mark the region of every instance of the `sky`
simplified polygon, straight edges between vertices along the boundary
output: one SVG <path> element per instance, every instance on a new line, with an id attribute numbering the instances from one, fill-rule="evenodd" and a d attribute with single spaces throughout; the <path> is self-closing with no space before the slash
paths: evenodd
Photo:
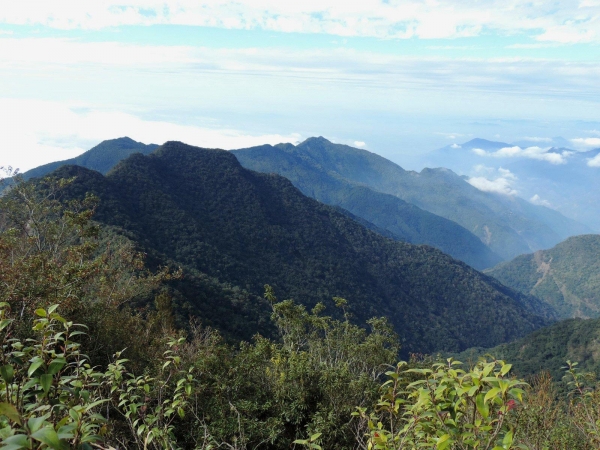
<path id="1" fill-rule="evenodd" d="M 304 0 L 300 2 L 265 0 L 93 0 L 19 0 L 0 7 L 0 132 L 4 140 L 0 152 L 0 165 L 26 170 L 48 162 L 74 157 L 105 139 L 127 136 L 147 144 L 178 140 L 199 146 L 232 149 L 267 143 L 298 142 L 315 135 L 378 153 L 407 168 L 418 168 L 427 152 L 478 137 L 510 143 L 527 141 L 540 144 L 560 135 L 576 151 L 600 146 L 600 0 L 523 1 L 507 0 L 416 1 L 374 0 Z"/>

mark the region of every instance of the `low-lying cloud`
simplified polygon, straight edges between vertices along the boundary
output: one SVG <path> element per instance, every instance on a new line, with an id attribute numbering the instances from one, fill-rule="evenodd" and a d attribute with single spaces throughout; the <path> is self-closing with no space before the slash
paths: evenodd
<path id="1" fill-rule="evenodd" d="M 587 165 L 590 167 L 600 167 L 600 153 L 593 158 L 589 160 L 588 159 Z"/>
<path id="2" fill-rule="evenodd" d="M 506 195 L 515 195 L 519 192 L 513 188 L 512 185 L 518 178 L 508 169 L 500 168 L 496 169 L 482 165 L 479 165 L 474 168 L 476 172 L 482 175 L 469 178 L 468 183 L 482 191 L 496 193 Z"/>
<path id="3" fill-rule="evenodd" d="M 600 147 L 600 138 L 575 138 L 570 141 L 576 146 L 583 149 L 587 149 L 596 148 Z"/>
<path id="4" fill-rule="evenodd" d="M 496 151 L 488 151 L 478 148 L 472 149 L 472 152 L 479 156 L 499 158 L 524 158 L 545 161 L 555 165 L 564 164 L 567 162 L 567 158 L 573 153 L 568 151 L 557 152 L 549 148 L 544 148 L 537 146 L 535 146 L 524 148 L 517 146 L 502 148 Z"/>
<path id="5" fill-rule="evenodd" d="M 551 207 L 551 206 L 550 202 L 546 200 L 541 198 L 538 194 L 536 194 L 532 196 L 529 201 L 534 204 L 537 205 L 549 207 Z"/>

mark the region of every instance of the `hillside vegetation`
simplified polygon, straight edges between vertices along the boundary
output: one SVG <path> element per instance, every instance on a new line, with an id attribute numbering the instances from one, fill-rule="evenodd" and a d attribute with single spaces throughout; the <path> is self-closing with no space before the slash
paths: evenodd
<path id="1" fill-rule="evenodd" d="M 504 284 L 520 291 L 534 295 L 551 305 L 563 318 L 572 317 L 590 318 L 600 316 L 600 235 L 584 235 L 572 237 L 557 245 L 551 249 L 520 256 L 511 261 L 500 264 L 486 272 Z"/>
<path id="2" fill-rule="evenodd" d="M 553 312 L 536 299 L 516 292 L 433 248 L 393 241 L 371 231 L 332 208 L 304 196 L 284 177 L 253 172 L 243 168 L 231 153 L 219 150 L 207 150 L 171 141 L 150 155 L 134 154 L 116 167 L 106 176 L 75 166 L 62 168 L 55 176 L 77 177 L 70 190 L 72 196 L 81 196 L 90 191 L 100 198 L 96 218 L 105 224 L 120 228 L 150 256 L 149 261 L 156 266 L 169 262 L 183 266 L 195 275 L 189 282 L 202 284 L 199 277 L 206 277 L 228 287 L 233 294 L 225 304 L 217 298 L 196 294 L 196 286 L 191 286 L 185 277 L 176 287 L 175 301 L 210 324 L 216 324 L 227 334 L 240 336 L 250 336 L 264 320 L 264 306 L 256 300 L 266 283 L 271 284 L 281 297 L 294 299 L 310 307 L 321 301 L 330 302 L 333 296 L 346 298 L 355 317 L 361 323 L 373 316 L 387 316 L 401 337 L 404 352 L 429 352 L 437 350 L 460 350 L 483 343 L 489 346 L 522 336 L 547 323 Z M 231 309 L 238 320 L 230 321 L 222 315 Z"/>
<path id="3" fill-rule="evenodd" d="M 491 348 L 485 349 L 477 348 L 468 350 L 455 356 L 462 361 L 476 361 L 479 356 L 489 354 L 512 363 L 515 373 L 522 377 L 531 377 L 543 371 L 549 372 L 553 379 L 561 385 L 561 389 L 567 390 L 569 379 L 564 379 L 566 362 L 570 361 L 577 362 L 581 370 L 600 374 L 600 319 L 567 319 L 538 330 L 523 338 Z"/>
<path id="4" fill-rule="evenodd" d="M 454 222 L 423 210 L 395 196 L 376 191 L 362 184 L 346 179 L 305 157 L 298 148 L 290 144 L 281 144 L 276 146 L 265 145 L 233 152 L 244 167 L 264 173 L 276 173 L 287 178 L 306 195 L 327 204 L 341 207 L 387 231 L 395 238 L 411 243 L 431 245 L 479 270 L 490 267 L 500 262 L 501 258 L 495 254 L 473 234 Z"/>

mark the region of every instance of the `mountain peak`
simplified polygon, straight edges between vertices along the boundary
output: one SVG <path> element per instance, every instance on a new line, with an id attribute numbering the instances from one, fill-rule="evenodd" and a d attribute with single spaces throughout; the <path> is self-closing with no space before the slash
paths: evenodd
<path id="1" fill-rule="evenodd" d="M 502 142 L 492 141 L 480 138 L 475 138 L 461 145 L 464 148 L 480 148 L 485 150 L 505 148 L 506 147 L 510 147 L 513 145 L 506 143 Z"/>
<path id="2" fill-rule="evenodd" d="M 317 136 L 319 137 L 310 137 L 308 138 L 300 144 L 309 144 L 313 143 L 324 144 L 331 144 L 332 142 L 322 136 Z"/>

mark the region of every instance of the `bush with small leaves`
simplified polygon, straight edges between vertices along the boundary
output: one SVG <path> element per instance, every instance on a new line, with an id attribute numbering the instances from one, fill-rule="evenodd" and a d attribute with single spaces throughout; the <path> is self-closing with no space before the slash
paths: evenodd
<path id="1" fill-rule="evenodd" d="M 82 326 L 66 320 L 56 313 L 57 305 L 44 309 L 37 309 L 33 329 L 35 338 L 22 341 L 11 337 L 13 319 L 7 318 L 8 303 L 0 303 L 1 378 L 0 383 L 0 439 L 4 450 L 40 448 L 65 449 L 74 448 L 91 449 L 92 444 L 101 442 L 106 431 L 106 419 L 99 411 L 108 400 L 102 396 L 104 374 L 95 371 L 88 363 L 86 356 L 80 352 L 80 344 L 73 339 L 83 333 Z"/>
<path id="2" fill-rule="evenodd" d="M 525 447 L 514 443 L 514 429 L 506 419 L 510 413 L 522 400 L 524 382 L 508 377 L 512 365 L 499 361 L 482 360 L 468 372 L 460 368 L 462 363 L 448 359 L 446 363 L 436 363 L 431 368 L 409 369 L 406 362 L 400 362 L 395 371 L 388 372 L 389 379 L 383 386 L 384 392 L 374 411 L 370 413 L 363 407 L 353 414 L 367 424 L 369 430 L 362 448 L 373 449 L 393 450 L 420 448 L 451 449 L 505 450 Z"/>

